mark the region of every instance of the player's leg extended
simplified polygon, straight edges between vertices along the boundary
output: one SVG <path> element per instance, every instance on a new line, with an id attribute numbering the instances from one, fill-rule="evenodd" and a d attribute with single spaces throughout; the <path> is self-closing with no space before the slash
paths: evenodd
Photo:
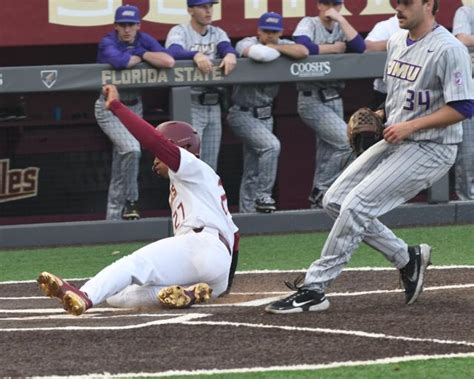
<path id="1" fill-rule="evenodd" d="M 305 281 L 312 289 L 323 291 L 340 273 L 361 241 L 365 238 L 369 240 L 377 236 L 366 234 L 368 225 L 379 216 L 384 214 L 413 197 L 421 190 L 431 185 L 444 175 L 454 162 L 456 151 L 456 146 L 408 142 L 401 145 L 391 145 L 383 141 L 371 148 L 349 167 L 334 184 L 327 193 L 324 202 L 326 207 L 331 207 L 330 203 L 341 204 L 339 214 L 324 246 L 320 259 L 312 264 L 308 271 Z M 343 185 L 347 186 L 350 181 L 359 179 L 360 173 L 368 173 L 358 184 L 354 186 L 342 201 L 339 197 L 338 186 Z M 399 240 L 396 236 L 392 243 L 398 244 Z M 378 165 L 381 157 L 386 159 Z M 406 265 L 409 256 L 404 256 Z M 386 233 L 385 238 L 391 237 Z"/>
<path id="2" fill-rule="evenodd" d="M 214 287 L 217 295 L 223 292 L 226 288 L 230 262 L 230 255 L 215 236 L 210 236 L 205 233 L 192 233 L 163 239 L 145 246 L 131 254 L 120 259 L 102 270 L 85 284 L 81 289 L 88 294 L 93 304 L 97 304 L 117 294 L 132 284 L 143 285 L 148 291 L 138 291 L 134 294 L 140 298 L 132 297 L 129 292 L 125 297 L 115 297 L 115 305 L 125 307 L 157 304 L 157 299 L 152 297 L 156 292 L 157 288 L 176 284 L 187 286 L 199 282 L 205 282 Z"/>
<path id="3" fill-rule="evenodd" d="M 467 119 L 463 121 L 463 140 L 459 147 L 455 170 L 455 181 L 456 193 L 461 200 L 474 200 L 474 124 L 474 119 Z"/>

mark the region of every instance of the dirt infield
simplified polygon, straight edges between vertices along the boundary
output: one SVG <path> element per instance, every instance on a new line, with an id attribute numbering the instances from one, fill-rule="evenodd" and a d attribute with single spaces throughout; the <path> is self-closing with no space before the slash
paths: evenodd
<path id="1" fill-rule="evenodd" d="M 81 317 L 69 316 L 62 311 L 55 300 L 43 298 L 35 283 L 0 283 L 0 344 L 2 348 L 0 359 L 0 376 L 23 377 L 27 376 L 76 375 L 95 373 L 161 373 L 173 370 L 206 370 L 300 365 L 352 361 L 364 361 L 392 357 L 474 352 L 474 333 L 472 319 L 474 312 L 474 268 L 457 268 L 453 269 L 430 269 L 425 284 L 425 290 L 414 306 L 404 306 L 403 294 L 398 288 L 398 276 L 395 270 L 357 271 L 345 271 L 327 294 L 332 304 L 328 311 L 288 315 L 272 315 L 264 313 L 264 306 L 273 298 L 289 292 L 282 281 L 294 278 L 297 273 L 257 273 L 239 274 L 236 278 L 233 293 L 208 304 L 181 311 L 169 311 L 158 308 L 137 310 L 114 310 L 105 306 L 94 308 Z"/>

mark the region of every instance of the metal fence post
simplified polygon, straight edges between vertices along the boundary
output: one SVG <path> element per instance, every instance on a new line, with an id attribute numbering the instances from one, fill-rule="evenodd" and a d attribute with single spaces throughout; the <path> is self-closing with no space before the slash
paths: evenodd
<path id="1" fill-rule="evenodd" d="M 449 201 L 449 173 L 448 173 L 430 187 L 427 191 L 427 203 L 445 203 Z"/>
<path id="2" fill-rule="evenodd" d="M 190 87 L 171 87 L 171 114 L 172 120 L 188 122 L 188 123 L 192 124 L 191 109 L 191 94 Z"/>

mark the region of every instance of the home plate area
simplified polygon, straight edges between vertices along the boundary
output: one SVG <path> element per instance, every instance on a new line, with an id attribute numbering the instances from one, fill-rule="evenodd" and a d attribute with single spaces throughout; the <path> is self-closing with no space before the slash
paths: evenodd
<path id="1" fill-rule="evenodd" d="M 398 272 L 394 269 L 346 269 L 327 294 L 332 306 L 327 311 L 280 315 L 264 313 L 265 304 L 291 292 L 283 282 L 293 280 L 302 272 L 294 271 L 266 271 L 237 273 L 232 293 L 211 302 L 183 310 L 166 310 L 159 307 L 139 310 L 96 307 L 79 317 L 67 315 L 56 300 L 43 297 L 35 282 L 0 282 L 0 344 L 4 347 L 0 356 L 0 376 L 5 377 L 86 375 L 94 373 L 122 374 L 127 373 L 153 373 L 158 375 L 177 371 L 187 373 L 197 370 L 204 372 L 243 371 L 270 368 L 314 367 L 336 362 L 371 361 L 395 357 L 432 356 L 451 354 L 474 355 L 474 333 L 470 316 L 474 313 L 474 267 L 466 266 L 431 267 L 427 273 L 424 292 L 413 306 L 404 305 L 404 295 L 398 284 Z M 82 281 L 72 281 L 79 286 Z"/>

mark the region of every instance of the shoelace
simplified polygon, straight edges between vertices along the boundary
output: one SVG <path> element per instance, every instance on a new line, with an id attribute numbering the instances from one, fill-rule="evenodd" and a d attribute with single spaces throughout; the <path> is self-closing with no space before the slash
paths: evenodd
<path id="1" fill-rule="evenodd" d="M 284 281 L 285 285 L 291 290 L 300 292 L 303 285 L 305 277 L 305 274 L 299 274 L 293 281 L 293 282 L 288 281 Z"/>

